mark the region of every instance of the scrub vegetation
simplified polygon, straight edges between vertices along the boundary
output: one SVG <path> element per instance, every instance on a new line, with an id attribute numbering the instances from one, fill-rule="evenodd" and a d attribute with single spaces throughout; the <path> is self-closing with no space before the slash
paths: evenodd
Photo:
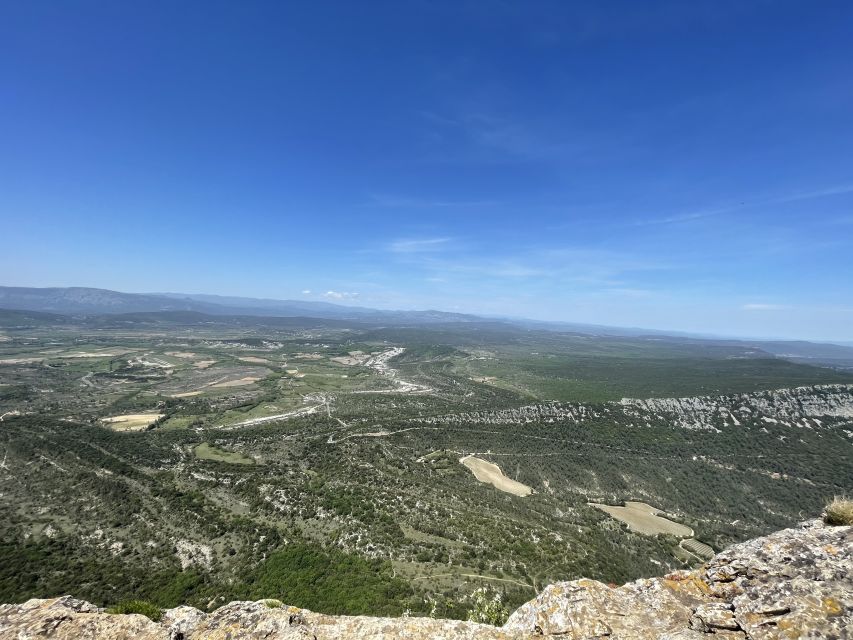
<path id="1" fill-rule="evenodd" d="M 520 329 L 497 323 L 449 323 L 414 327 L 272 318 L 198 318 L 199 314 L 159 313 L 81 318 L 0 312 L 0 602 L 71 593 L 102 605 L 154 615 L 155 610 L 187 603 L 207 610 L 234 599 L 268 599 L 330 613 L 416 614 L 497 619 L 549 583 L 583 576 L 616 583 L 686 567 L 733 542 L 790 525 L 852 487 L 853 375 L 844 370 L 793 363 L 752 347 L 707 341 L 596 336 Z M 663 528 L 630 527 L 599 509 L 598 505 L 647 504 L 631 517 Z M 827 506 L 826 520 L 849 519 L 849 500 Z M 132 428 L 119 429 L 119 416 L 132 416 Z"/>
<path id="2" fill-rule="evenodd" d="M 824 520 L 827 524 L 834 525 L 853 525 L 853 501 L 844 497 L 835 497 L 831 502 L 826 505 L 824 516 Z"/>

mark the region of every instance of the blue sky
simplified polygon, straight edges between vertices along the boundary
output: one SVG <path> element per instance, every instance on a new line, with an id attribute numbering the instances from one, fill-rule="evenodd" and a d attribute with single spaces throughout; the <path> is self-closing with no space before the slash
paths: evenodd
<path id="1" fill-rule="evenodd" d="M 176 291 L 322 300 L 383 308 L 426 308 L 735 335 L 853 340 L 853 4 L 839 1 L 543 2 L 16 2 L 0 0 L 0 215 L 4 239 L 0 262 L 2 284 L 29 286 L 95 286 L 127 291 Z"/>

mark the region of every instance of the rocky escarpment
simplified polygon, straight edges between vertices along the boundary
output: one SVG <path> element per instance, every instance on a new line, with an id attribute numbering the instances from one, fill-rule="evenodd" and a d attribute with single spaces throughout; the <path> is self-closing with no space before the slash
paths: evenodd
<path id="1" fill-rule="evenodd" d="M 739 426 L 742 421 L 756 418 L 768 423 L 779 423 L 802 428 L 813 428 L 822 426 L 821 418 L 853 418 L 853 386 L 836 384 L 720 396 L 677 398 L 623 399 L 621 403 L 629 414 L 638 417 L 648 414 L 660 414 L 668 417 L 672 423 L 687 428 L 697 429 L 712 428 L 716 424 Z"/>
<path id="2" fill-rule="evenodd" d="M 682 640 L 804 638 L 847 638 L 853 628 L 853 526 L 829 527 L 816 520 L 729 548 L 698 570 L 636 581 L 616 588 L 589 579 L 554 584 L 513 613 L 502 629 L 468 622 L 419 618 L 386 618 L 329 616 L 291 607 L 270 608 L 265 602 L 234 602 L 208 614 L 187 606 L 168 610 L 158 623 L 139 615 L 112 615 L 86 602 L 67 597 L 0 606 L 0 640 L 70 639 L 203 640 L 385 638 L 434 639 L 515 639 L 543 637 Z"/>
<path id="3" fill-rule="evenodd" d="M 846 424 L 853 416 L 853 384 L 831 384 L 734 394 L 671 398 L 624 398 L 620 401 L 589 405 L 574 403 L 550 402 L 500 410 L 467 412 L 443 416 L 422 418 L 416 421 L 426 424 L 457 424 L 466 423 L 499 424 L 522 424 L 565 421 L 579 423 L 603 419 L 638 426 L 663 423 L 689 429 L 712 430 L 725 426 L 737 427 L 748 421 L 809 429 L 820 428 L 826 419 L 838 419 Z"/>

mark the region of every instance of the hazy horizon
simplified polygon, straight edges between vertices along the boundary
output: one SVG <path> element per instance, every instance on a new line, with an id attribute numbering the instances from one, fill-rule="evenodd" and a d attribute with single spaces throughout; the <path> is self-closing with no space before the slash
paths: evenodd
<path id="1" fill-rule="evenodd" d="M 461 313 L 489 320 L 516 322 L 537 322 L 556 325 L 573 325 L 637 331 L 647 330 L 652 333 L 675 336 L 682 336 L 699 339 L 785 341 L 804 341 L 816 343 L 829 343 L 841 346 L 853 346 L 853 341 L 845 338 L 831 338 L 808 336 L 787 336 L 760 334 L 717 333 L 698 330 L 688 330 L 665 326 L 645 326 L 621 324 L 583 322 L 568 318 L 546 319 L 516 314 L 489 313 L 474 311 L 463 312 L 433 307 L 409 306 L 411 307 L 373 306 L 360 303 L 358 299 L 318 299 L 314 297 L 275 298 L 213 293 L 198 291 L 126 291 L 81 285 L 76 285 L 69 288 L 96 289 L 136 295 L 161 296 L 197 296 L 201 298 L 222 298 L 221 304 L 228 306 L 230 300 L 309 303 L 322 303 L 344 308 L 349 307 L 391 312 L 395 311 Z M 35 288 L 53 289 L 66 287 L 44 286 Z M 0 285 L 12 287 L 17 285 Z"/>
<path id="2" fill-rule="evenodd" d="M 489 4 L 411 1 L 399 3 L 146 3 L 8 4 L 0 28 L 0 210 L 6 239 L 0 269 L 19 286 L 89 286 L 127 292 L 204 291 L 217 295 L 322 301 L 384 309 L 423 309 L 702 334 L 853 342 L 853 93 L 848 80 L 853 72 L 853 6 L 842 2 L 674 2 L 586 4 L 555 2 Z"/>

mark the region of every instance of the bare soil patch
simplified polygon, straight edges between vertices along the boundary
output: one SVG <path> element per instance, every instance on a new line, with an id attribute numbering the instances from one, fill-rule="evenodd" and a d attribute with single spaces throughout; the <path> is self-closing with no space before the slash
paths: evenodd
<path id="1" fill-rule="evenodd" d="M 0 365 L 6 365 L 29 364 L 41 362 L 45 359 L 42 357 L 25 357 L 27 358 L 22 358 L 0 359 Z"/>
<path id="2" fill-rule="evenodd" d="M 118 431 L 136 431 L 144 429 L 157 420 L 163 417 L 166 414 L 158 414 L 147 413 L 145 414 L 126 414 L 100 419 L 107 424 L 111 429 Z"/>
<path id="3" fill-rule="evenodd" d="M 58 358 L 98 358 L 115 357 L 138 351 L 135 349 L 110 349 L 96 349 L 89 351 L 76 351 L 61 353 L 56 356 Z"/>
<path id="4" fill-rule="evenodd" d="M 468 455 L 460 459 L 461 463 L 471 470 L 477 480 L 481 482 L 491 484 L 496 488 L 502 491 L 521 497 L 527 496 L 533 493 L 533 489 L 530 487 L 505 476 L 498 465 L 476 457 Z"/>

